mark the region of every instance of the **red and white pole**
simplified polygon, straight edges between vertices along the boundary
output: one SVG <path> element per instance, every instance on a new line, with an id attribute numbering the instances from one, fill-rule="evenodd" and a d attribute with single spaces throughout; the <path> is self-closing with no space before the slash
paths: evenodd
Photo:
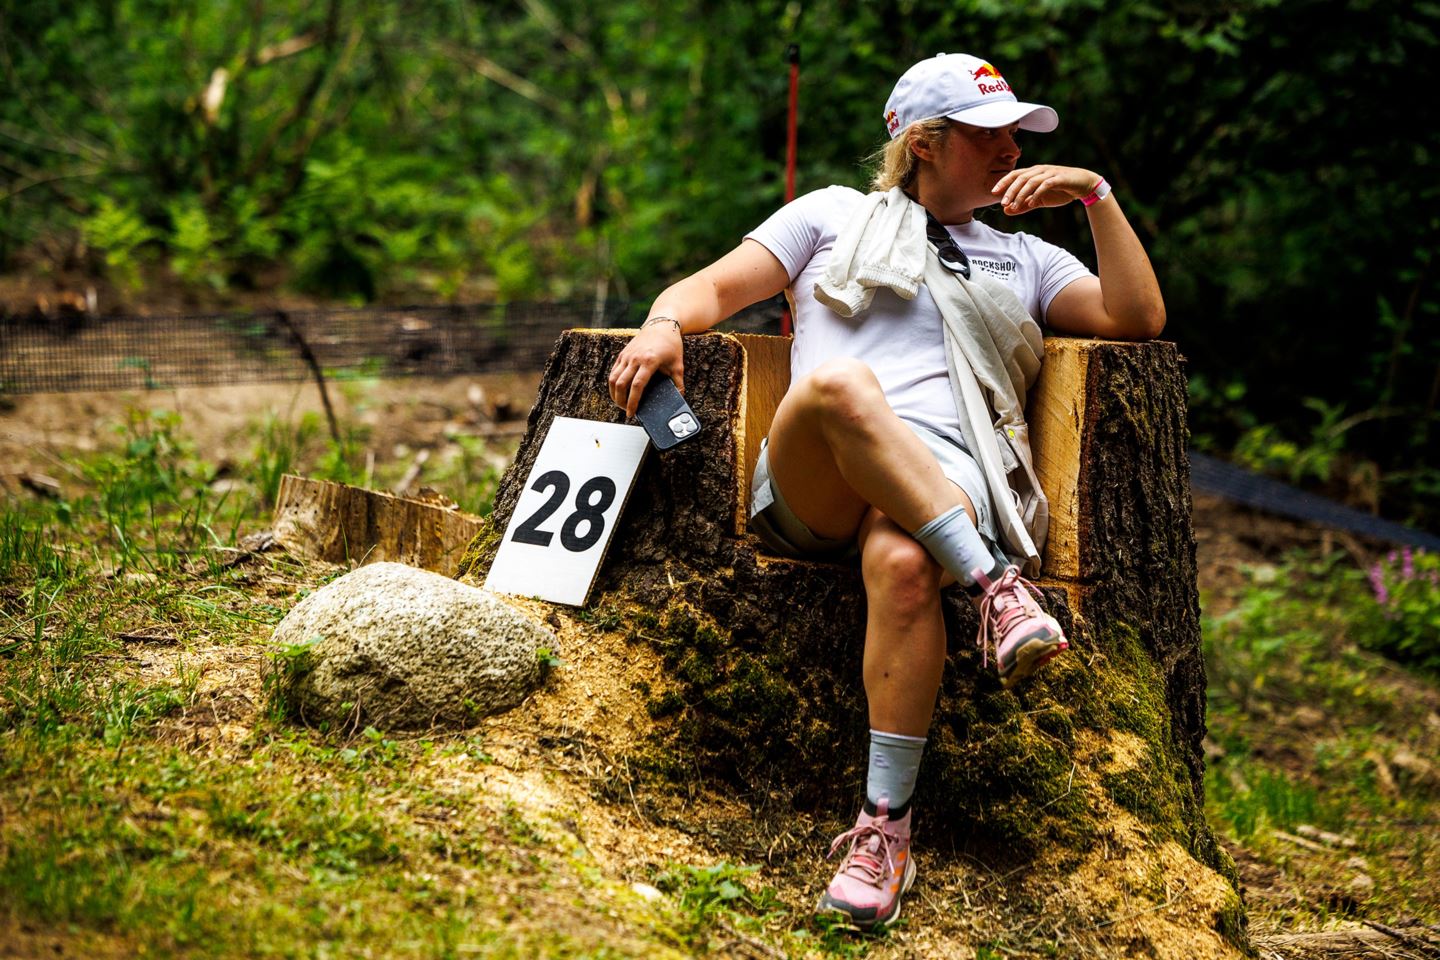
<path id="1" fill-rule="evenodd" d="M 789 65 L 789 82 L 785 201 L 788 205 L 795 197 L 795 179 L 797 160 L 798 132 L 798 97 L 800 52 L 798 44 L 789 44 L 786 54 Z M 781 315 L 781 334 L 785 336 L 792 335 L 792 326 L 790 313 L 787 308 Z"/>
<path id="2" fill-rule="evenodd" d="M 790 65 L 787 134 L 786 187 L 785 198 L 786 204 L 795 198 L 795 177 L 797 157 L 797 141 L 799 69 L 800 53 L 798 44 L 790 44 L 787 50 L 787 58 Z"/>

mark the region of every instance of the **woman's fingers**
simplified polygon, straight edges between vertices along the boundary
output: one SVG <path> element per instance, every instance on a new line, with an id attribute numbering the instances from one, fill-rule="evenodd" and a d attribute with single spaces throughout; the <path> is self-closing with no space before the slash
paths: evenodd
<path id="1" fill-rule="evenodd" d="M 629 388 L 624 404 L 627 417 L 633 418 L 635 414 L 646 387 L 651 379 L 652 372 L 641 366 L 635 373 L 629 384 Z"/>
<path id="2" fill-rule="evenodd" d="M 628 396 L 630 380 L 633 375 L 632 365 L 623 354 L 616 359 L 608 378 L 609 393 L 612 400 L 617 406 L 624 406 L 627 395 Z"/>
<path id="3" fill-rule="evenodd" d="M 664 338 L 647 337 L 643 330 L 617 356 L 607 379 L 611 399 L 618 406 L 624 408 L 628 416 L 633 417 L 646 387 L 657 372 L 670 376 L 679 390 L 683 393 L 683 349 L 678 336 L 673 343 Z"/>
<path id="4" fill-rule="evenodd" d="M 1086 195 L 1097 177 L 1085 169 L 1047 164 L 1013 170 L 998 181 L 992 192 L 1001 195 L 1001 202 L 1007 213 L 1018 214 L 1044 206 L 1060 206 Z"/>

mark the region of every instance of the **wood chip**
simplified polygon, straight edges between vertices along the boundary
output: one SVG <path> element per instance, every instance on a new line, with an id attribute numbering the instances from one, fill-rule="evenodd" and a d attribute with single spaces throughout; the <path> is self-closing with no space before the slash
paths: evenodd
<path id="1" fill-rule="evenodd" d="M 1314 840 L 1331 847 L 1346 849 L 1354 849 L 1359 845 L 1356 841 L 1348 837 L 1318 828 L 1308 824 L 1300 824 L 1295 829 L 1295 833 L 1303 837 Z"/>
<path id="2" fill-rule="evenodd" d="M 1273 835 L 1277 838 L 1313 852 L 1327 853 L 1331 850 L 1324 845 L 1278 829 L 1273 831 Z"/>
<path id="3" fill-rule="evenodd" d="M 18 476 L 21 485 L 35 494 L 51 499 L 60 499 L 62 495 L 62 489 L 59 481 L 52 477 L 42 474 L 30 472 L 22 472 Z"/>

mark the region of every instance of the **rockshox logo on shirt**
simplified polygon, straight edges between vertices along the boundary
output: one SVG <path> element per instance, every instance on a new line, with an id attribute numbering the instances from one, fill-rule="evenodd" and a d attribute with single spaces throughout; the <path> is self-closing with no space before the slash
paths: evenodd
<path id="1" fill-rule="evenodd" d="M 1008 259 L 999 261 L 979 258 L 971 256 L 970 260 L 973 265 L 988 274 L 996 277 L 1006 282 L 1018 267 L 1018 263 L 1014 260 Z"/>

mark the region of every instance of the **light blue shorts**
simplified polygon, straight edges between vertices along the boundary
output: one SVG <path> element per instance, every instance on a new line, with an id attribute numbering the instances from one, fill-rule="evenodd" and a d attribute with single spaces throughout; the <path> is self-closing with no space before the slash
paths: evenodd
<path id="1" fill-rule="evenodd" d="M 794 514 L 771 477 L 768 459 L 768 438 L 763 441 L 752 479 L 750 529 L 774 552 L 783 556 L 813 559 L 838 559 L 853 555 L 856 549 L 855 539 L 834 539 L 817 536 Z M 993 553 L 1000 559 L 1005 555 L 995 547 L 997 540 L 994 513 L 982 469 L 964 446 L 921 425 L 905 421 L 937 459 L 945 475 L 965 493 L 975 507 L 978 517 L 977 527 Z"/>

